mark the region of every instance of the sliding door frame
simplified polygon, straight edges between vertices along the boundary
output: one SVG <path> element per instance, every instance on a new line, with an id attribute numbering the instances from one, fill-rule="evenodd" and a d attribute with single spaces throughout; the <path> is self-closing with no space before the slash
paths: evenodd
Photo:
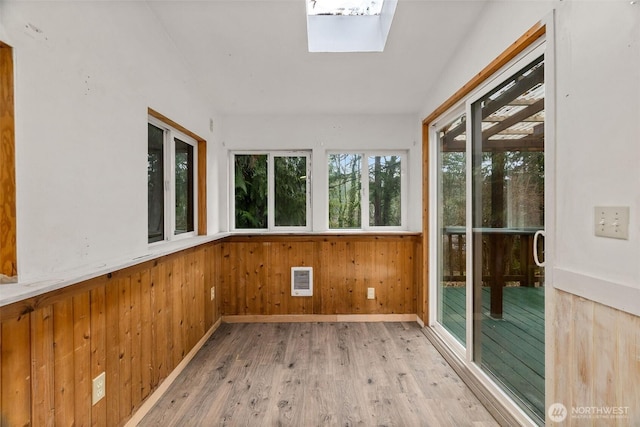
<path id="1" fill-rule="evenodd" d="M 550 327 L 553 323 L 552 308 L 553 266 L 555 217 L 555 82 L 554 16 L 552 12 L 543 20 L 537 23 L 471 80 L 461 88 L 423 121 L 423 258 L 425 263 L 423 277 L 425 300 L 424 321 L 443 342 L 454 359 L 460 361 L 481 387 L 488 393 L 495 404 L 511 418 L 517 420 L 523 425 L 536 425 L 533 421 L 473 361 L 472 310 L 471 277 L 467 274 L 467 311 L 466 346 L 462 346 L 437 320 L 438 306 L 437 296 L 438 280 L 438 242 L 437 193 L 438 171 L 436 165 L 438 156 L 437 131 L 452 118 L 459 114 L 467 114 L 467 139 L 470 135 L 469 130 L 471 119 L 469 108 L 470 101 L 497 84 L 496 80 L 515 70 L 514 65 L 541 48 L 545 58 L 545 226 L 546 233 L 545 252 L 546 266 L 545 307 L 545 396 L 549 396 L 554 382 L 550 376 L 554 344 L 551 340 Z M 467 267 L 471 266 L 470 227 L 467 223 Z M 467 182 L 467 209 L 470 209 L 470 182 Z M 467 158 L 467 169 L 471 168 L 471 159 Z M 554 402 L 545 401 L 545 409 Z"/>

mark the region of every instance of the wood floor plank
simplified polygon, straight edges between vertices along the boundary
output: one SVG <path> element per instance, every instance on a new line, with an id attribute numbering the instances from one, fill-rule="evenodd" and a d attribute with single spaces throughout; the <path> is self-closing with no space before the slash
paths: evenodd
<path id="1" fill-rule="evenodd" d="M 397 426 L 496 426 L 496 422 L 423 335 L 418 325 L 410 323 L 304 323 L 222 324 L 156 405 L 140 422 L 140 426 L 216 425 L 227 426 L 333 426 L 374 425 Z"/>

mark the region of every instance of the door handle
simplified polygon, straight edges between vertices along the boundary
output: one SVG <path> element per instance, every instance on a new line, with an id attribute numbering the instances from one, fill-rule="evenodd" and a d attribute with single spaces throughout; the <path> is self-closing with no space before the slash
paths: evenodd
<path id="1" fill-rule="evenodd" d="M 541 262 L 540 261 L 538 257 L 538 244 L 537 246 L 539 236 L 545 237 L 545 233 L 544 230 L 539 230 L 535 232 L 533 242 L 533 255 L 535 264 L 539 267 L 545 267 L 545 261 Z"/>

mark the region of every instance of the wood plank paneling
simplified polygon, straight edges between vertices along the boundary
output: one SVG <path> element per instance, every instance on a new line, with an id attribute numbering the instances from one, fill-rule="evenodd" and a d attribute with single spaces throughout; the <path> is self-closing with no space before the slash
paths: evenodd
<path id="1" fill-rule="evenodd" d="M 554 325 L 551 338 L 554 342 L 551 371 L 552 383 L 548 389 L 547 404 L 562 403 L 569 410 L 569 416 L 563 425 L 572 426 L 608 425 L 615 426 L 633 426 L 640 425 L 640 394 L 637 385 L 640 381 L 640 318 L 635 316 L 562 291 L 554 290 Z M 607 414 L 597 414 L 595 410 L 610 411 L 615 407 L 619 415 L 610 419 Z M 573 409 L 583 412 L 572 416 Z"/>
<path id="2" fill-rule="evenodd" d="M 551 366 L 559 366 L 563 364 L 565 359 L 575 360 L 572 329 L 573 299 L 570 294 L 562 292 L 555 292 L 555 309 L 553 315 L 554 347 Z M 548 394 L 550 388 L 552 393 L 548 396 L 548 400 L 552 403 L 558 402 L 562 403 L 561 399 L 566 399 L 566 401 L 573 401 L 572 390 L 566 386 L 571 380 L 571 376 L 568 369 L 558 370 L 553 368 L 553 382 L 550 387 L 546 388 Z M 562 353 L 557 349 L 562 348 Z"/>
<path id="3" fill-rule="evenodd" d="M 119 316 L 118 329 L 113 331 L 118 333 L 119 355 L 118 365 L 119 375 L 118 393 L 119 397 L 119 413 L 118 420 L 126 419 L 132 408 L 132 347 L 131 324 L 132 319 L 131 310 L 131 276 L 127 275 L 118 278 L 118 314 Z"/>
<path id="4" fill-rule="evenodd" d="M 620 425 L 632 427 L 640 424 L 640 387 L 637 386 L 640 382 L 640 317 L 634 316 L 623 312 L 617 311 L 617 317 L 618 345 L 618 352 L 614 361 L 616 368 L 614 380 L 616 396 L 614 401 L 619 407 L 629 408 L 629 416 L 627 422 L 620 423 Z"/>
<path id="5" fill-rule="evenodd" d="M 205 318 L 206 309 L 205 307 L 210 300 L 209 284 L 205 278 L 206 276 L 205 270 L 207 253 L 206 248 L 201 247 L 196 250 L 195 254 L 193 274 L 194 274 L 192 285 L 196 310 L 193 310 L 195 315 L 195 320 L 193 341 L 191 348 L 196 345 L 199 340 L 205 333 L 207 329 L 205 326 L 206 321 Z M 203 286 L 196 286 L 201 283 Z"/>
<path id="6" fill-rule="evenodd" d="M 142 364 L 141 360 L 142 354 L 142 345 L 141 341 L 142 337 L 142 299 L 141 295 L 142 271 L 135 272 L 131 277 L 131 303 L 130 307 L 131 315 L 131 408 L 136 408 L 140 403 L 142 399 Z"/>
<path id="7" fill-rule="evenodd" d="M 44 426 L 54 426 L 54 410 L 55 406 L 54 397 L 54 378 L 50 371 L 54 363 L 53 320 L 53 308 L 51 305 L 35 311 L 31 313 L 31 342 L 32 364 L 32 419 L 33 425 Z"/>
<path id="8" fill-rule="evenodd" d="M 54 395 L 55 411 L 55 426 L 70 426 L 75 425 L 75 391 L 74 350 L 73 333 L 74 329 L 73 320 L 73 297 L 53 304 L 54 324 L 53 336 L 54 340 L 54 362 L 53 369 L 55 389 Z"/>
<path id="9" fill-rule="evenodd" d="M 30 316 L 26 315 L 2 323 L 1 330 L 2 343 L 0 350 L 2 384 L 0 386 L 1 406 L 0 420 L 9 426 L 23 426 L 31 424 L 31 379 L 30 346 Z"/>
<path id="10" fill-rule="evenodd" d="M 171 290 L 170 299 L 172 303 L 172 317 L 171 321 L 172 327 L 172 357 L 171 366 L 175 366 L 185 353 L 186 327 L 183 316 L 184 283 L 182 279 L 184 262 L 184 258 L 175 258 L 171 264 L 171 271 L 168 272 L 170 279 L 175 285 L 170 287 Z"/>
<path id="11" fill-rule="evenodd" d="M 106 370 L 106 339 L 107 335 L 106 324 L 106 287 L 104 278 L 99 278 L 97 281 L 101 284 L 90 292 L 91 332 L 91 380 Z M 92 406 L 92 426 L 99 427 L 103 427 L 107 426 L 106 399 L 102 399 Z"/>
<path id="12" fill-rule="evenodd" d="M 110 276 L 106 283 L 106 314 L 105 318 L 106 326 L 106 397 L 105 395 L 107 417 L 106 424 L 110 426 L 113 425 L 118 425 L 120 412 L 119 407 L 119 393 L 116 392 L 120 387 L 120 366 L 119 362 L 120 358 L 119 339 L 119 294 L 118 279 Z"/>
<path id="13" fill-rule="evenodd" d="M 221 287 L 222 315 L 340 314 L 399 314 L 416 313 L 416 294 L 420 277 L 415 274 L 419 271 L 415 265 L 420 236 L 414 234 L 377 236 L 368 235 L 254 236 L 234 236 L 226 239 L 221 248 L 222 254 L 220 268 L 216 270 L 216 278 Z M 310 266 L 314 268 L 314 295 L 310 297 L 292 297 L 290 290 L 290 271 L 293 266 Z M 367 287 L 375 288 L 376 298 L 372 301 L 367 299 Z"/>
<path id="14" fill-rule="evenodd" d="M 171 316 L 171 311 L 169 310 L 170 302 L 167 295 L 166 272 L 166 263 L 156 263 L 152 270 L 152 281 L 155 292 L 153 293 L 154 301 L 152 309 L 156 315 L 156 323 L 155 344 L 151 343 L 155 349 L 156 368 L 153 372 L 157 372 L 152 381 L 152 389 L 160 384 L 161 379 L 165 379 L 169 372 L 171 362 L 170 355 L 169 338 L 171 335 L 171 330 L 169 325 Z"/>
<path id="15" fill-rule="evenodd" d="M 143 269 L 140 274 L 140 369 L 140 400 L 135 402 L 136 409 L 143 400 L 149 395 L 151 390 L 154 366 L 152 359 L 156 353 L 146 350 L 153 347 L 151 338 L 155 320 L 155 316 L 152 316 L 151 301 L 151 276 L 150 269 Z"/>
<path id="16" fill-rule="evenodd" d="M 73 318 L 73 368 L 74 376 L 73 380 L 74 388 L 74 424 L 80 426 L 87 426 L 91 425 L 91 415 L 92 381 L 90 377 L 91 373 L 91 353 L 90 332 L 91 328 L 90 307 L 90 296 L 89 292 L 84 292 L 72 298 Z"/>
<path id="17" fill-rule="evenodd" d="M 575 354 L 576 358 L 571 367 L 572 382 L 574 390 L 574 396 L 575 402 L 582 406 L 593 401 L 594 377 L 592 370 L 593 362 L 594 364 L 593 330 L 594 302 L 588 300 L 580 299 L 574 302 L 574 314 L 576 323 L 580 325 L 579 333 L 574 334 Z"/>

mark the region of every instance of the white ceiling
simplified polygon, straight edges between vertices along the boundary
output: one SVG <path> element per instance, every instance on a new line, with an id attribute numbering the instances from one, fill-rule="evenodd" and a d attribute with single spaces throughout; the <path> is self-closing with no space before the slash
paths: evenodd
<path id="1" fill-rule="evenodd" d="M 307 45 L 305 0 L 217 0 L 195 1 L 151 1 L 147 3 L 175 45 L 199 85 L 218 113 L 227 114 L 392 114 L 417 113 L 424 104 L 430 88 L 442 74 L 451 55 L 473 25 L 485 4 L 484 0 L 455 1 L 419 0 L 399 0 L 385 49 L 383 53 L 308 53 Z"/>

